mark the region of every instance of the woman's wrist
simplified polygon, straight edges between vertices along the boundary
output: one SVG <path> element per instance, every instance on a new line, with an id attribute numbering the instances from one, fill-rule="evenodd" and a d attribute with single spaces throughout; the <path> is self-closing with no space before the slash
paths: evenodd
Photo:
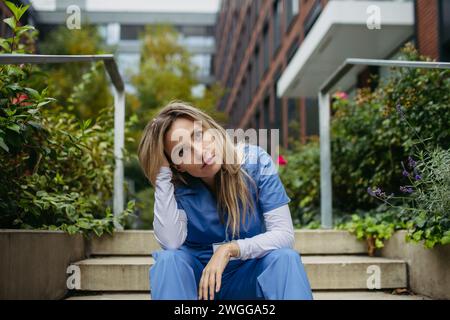
<path id="1" fill-rule="evenodd" d="M 240 255 L 240 249 L 238 243 L 235 241 L 231 241 L 231 242 L 227 244 L 227 250 L 228 252 L 230 257 L 239 257 Z"/>

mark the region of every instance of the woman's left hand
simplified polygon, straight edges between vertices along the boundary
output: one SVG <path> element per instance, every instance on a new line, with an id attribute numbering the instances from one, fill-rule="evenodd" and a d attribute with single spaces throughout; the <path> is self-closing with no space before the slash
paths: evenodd
<path id="1" fill-rule="evenodd" d="M 199 300 L 208 300 L 208 288 L 209 290 L 209 294 L 210 300 L 214 300 L 214 291 L 217 292 L 220 290 L 222 277 L 223 272 L 232 256 L 237 256 L 239 252 L 239 246 L 235 243 L 226 243 L 228 244 L 221 245 L 212 256 L 210 260 L 203 270 L 201 278 L 199 284 Z"/>

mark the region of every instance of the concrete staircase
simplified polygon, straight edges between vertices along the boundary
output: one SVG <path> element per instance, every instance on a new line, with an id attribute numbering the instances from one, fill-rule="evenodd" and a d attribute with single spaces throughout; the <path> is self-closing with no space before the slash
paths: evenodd
<path id="1" fill-rule="evenodd" d="M 328 230 L 296 230 L 296 238 L 295 249 L 300 252 L 316 299 L 423 299 L 419 296 L 409 295 L 395 295 L 391 294 L 394 288 L 408 288 L 407 265 L 405 261 L 389 259 L 378 257 L 367 257 L 365 243 L 357 240 L 346 231 Z M 80 271 L 80 285 L 78 290 L 71 290 L 68 299 L 150 299 L 148 275 L 149 268 L 154 262 L 150 254 L 154 250 L 159 248 L 152 231 L 126 231 L 117 233 L 112 237 L 94 238 L 90 243 L 90 258 L 74 263 L 73 267 Z M 380 290 L 368 290 L 368 280 L 374 273 L 379 274 Z"/>

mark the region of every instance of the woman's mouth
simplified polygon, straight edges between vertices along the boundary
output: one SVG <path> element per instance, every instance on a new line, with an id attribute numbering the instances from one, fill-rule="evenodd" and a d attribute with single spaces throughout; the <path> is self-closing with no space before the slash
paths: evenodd
<path id="1" fill-rule="evenodd" d="M 205 159 L 203 165 L 202 164 L 202 169 L 209 165 L 213 164 L 215 159 L 215 158 L 214 154 L 213 156 L 209 156 L 211 157 Z"/>

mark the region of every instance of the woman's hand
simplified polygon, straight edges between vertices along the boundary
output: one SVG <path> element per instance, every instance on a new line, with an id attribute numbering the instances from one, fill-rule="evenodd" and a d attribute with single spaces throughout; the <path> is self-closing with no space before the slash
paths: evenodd
<path id="1" fill-rule="evenodd" d="M 214 291 L 217 292 L 220 290 L 222 277 L 223 272 L 227 265 L 231 257 L 235 257 L 239 255 L 239 248 L 237 244 L 233 242 L 221 245 L 212 256 L 209 262 L 203 270 L 202 276 L 199 283 L 199 300 L 208 300 L 208 288 L 209 290 L 209 296 L 210 300 L 214 300 Z"/>

